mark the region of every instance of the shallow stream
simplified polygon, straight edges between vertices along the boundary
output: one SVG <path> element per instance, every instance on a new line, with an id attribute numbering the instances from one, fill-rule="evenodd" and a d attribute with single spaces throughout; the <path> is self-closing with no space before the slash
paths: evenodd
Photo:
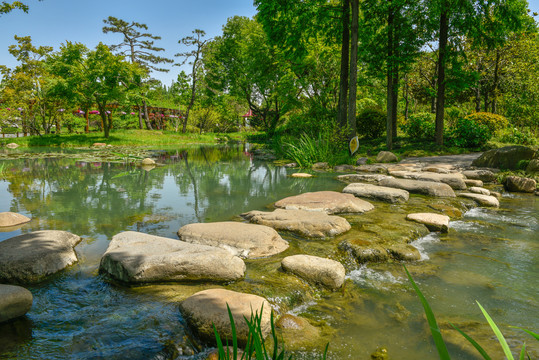
<path id="1" fill-rule="evenodd" d="M 27 232 L 44 229 L 67 230 L 82 237 L 83 241 L 76 247 L 79 263 L 38 285 L 27 287 L 34 295 L 34 305 L 26 317 L 0 325 L 0 359 L 134 359 L 201 358 L 205 347 L 190 335 L 178 310 L 178 302 L 199 290 L 223 286 L 230 289 L 258 294 L 268 299 L 278 314 L 289 313 L 307 318 L 320 331 L 317 338 L 284 340 L 300 359 L 316 359 L 329 341 L 329 359 L 367 359 L 380 347 L 385 348 L 391 359 L 436 359 L 437 355 L 418 299 L 408 283 L 400 263 L 359 264 L 337 247 L 342 238 L 309 241 L 290 234 L 281 234 L 292 246 L 283 253 L 266 259 L 248 260 L 245 281 L 228 284 L 165 284 L 130 287 L 112 282 L 98 273 L 99 261 L 113 235 L 128 229 L 176 239 L 176 232 L 183 225 L 195 222 L 239 220 L 238 215 L 249 210 L 268 210 L 272 203 L 284 197 L 310 191 L 329 190 L 341 191 L 345 184 L 335 180 L 336 173 L 319 173 L 311 179 L 294 179 L 287 175 L 297 171 L 254 160 L 247 146 L 218 147 L 160 150 L 154 154 L 161 166 L 145 171 L 126 162 L 107 162 L 49 155 L 40 158 L 21 156 L 15 160 L 0 160 L 0 211 L 18 212 L 33 219 L 17 231 L 0 232 L 0 241 Z M 411 243 L 422 252 L 422 261 L 409 264 L 409 268 L 437 315 L 454 359 L 475 359 L 479 358 L 447 324 L 452 322 L 471 334 L 497 357 L 497 345 L 475 301 L 479 301 L 501 327 L 515 351 L 526 341 L 532 358 L 539 356 L 539 350 L 531 337 L 506 325 L 520 326 L 538 332 L 539 276 L 539 197 L 525 194 L 504 194 L 499 209 L 469 208 L 462 218 L 451 222 L 449 234 L 430 234 Z M 281 258 L 297 253 L 305 253 L 339 259 L 345 264 L 348 280 L 342 290 L 331 292 L 316 288 L 279 271 Z M 431 200 L 420 196 L 412 196 L 408 207 L 422 206 Z M 346 216 L 354 228 L 362 221 L 360 216 Z M 377 208 L 391 212 L 392 206 L 373 202 Z"/>

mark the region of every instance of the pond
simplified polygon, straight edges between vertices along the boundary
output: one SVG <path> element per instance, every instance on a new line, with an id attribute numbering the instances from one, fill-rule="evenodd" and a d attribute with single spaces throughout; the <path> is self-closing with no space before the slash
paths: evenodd
<path id="1" fill-rule="evenodd" d="M 0 325 L 0 358 L 15 359 L 94 359 L 98 358 L 119 359 L 202 359 L 205 348 L 187 329 L 178 308 L 178 302 L 203 289 L 220 287 L 265 296 L 278 314 L 289 313 L 307 318 L 319 331 L 314 340 L 284 339 L 300 359 L 316 359 L 329 341 L 329 359 L 367 359 L 379 348 L 385 348 L 392 359 L 437 358 L 420 303 L 407 281 L 401 263 L 359 264 L 338 246 L 344 235 L 335 239 L 309 240 L 283 232 L 291 247 L 286 252 L 264 259 L 248 260 L 245 280 L 227 284 L 164 284 L 130 287 L 117 283 L 98 273 L 99 262 L 113 235 L 128 229 L 175 239 L 177 230 L 188 223 L 239 220 L 239 214 L 252 210 L 268 210 L 273 202 L 285 197 L 311 191 L 330 190 L 341 191 L 345 185 L 335 179 L 336 173 L 318 173 L 311 179 L 295 179 L 288 175 L 297 171 L 254 159 L 248 145 L 196 148 L 155 150 L 153 157 L 164 166 L 144 170 L 125 162 L 102 162 L 92 158 L 81 160 L 53 154 L 38 158 L 21 156 L 0 161 L 0 211 L 14 211 L 33 219 L 17 231 L 0 232 L 0 241 L 20 234 L 43 229 L 65 230 L 81 236 L 84 240 L 75 248 L 80 262 L 42 283 L 27 287 L 34 295 L 34 305 L 26 317 Z M 451 222 L 449 234 L 430 234 L 412 242 L 422 253 L 422 261 L 408 264 L 416 280 L 431 304 L 444 330 L 451 354 L 460 359 L 478 358 L 449 327 L 448 322 L 454 323 L 481 341 L 496 355 L 496 343 L 475 301 L 479 301 L 501 326 L 512 346 L 531 345 L 530 355 L 537 356 L 539 352 L 531 337 L 504 325 L 518 326 L 537 331 L 537 315 L 539 279 L 539 204 L 537 196 L 522 194 L 504 194 L 499 209 L 473 208 L 466 201 L 464 217 Z M 346 267 L 348 280 L 343 289 L 333 292 L 317 288 L 279 271 L 280 261 L 287 255 L 306 253 L 340 260 Z M 396 206 L 373 202 L 376 208 L 368 217 L 384 224 L 386 213 L 398 210 Z M 408 205 L 398 208 L 403 211 L 428 204 L 430 199 L 412 195 Z M 354 230 L 368 215 L 346 216 Z"/>

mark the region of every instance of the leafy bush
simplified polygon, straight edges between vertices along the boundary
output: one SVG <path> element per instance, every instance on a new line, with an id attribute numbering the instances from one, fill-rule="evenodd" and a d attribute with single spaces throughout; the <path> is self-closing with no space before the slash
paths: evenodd
<path id="1" fill-rule="evenodd" d="M 503 116 L 491 113 L 485 112 L 478 112 L 466 116 L 465 118 L 473 121 L 479 124 L 486 125 L 491 133 L 494 133 L 499 130 L 506 128 L 509 124 L 507 119 Z"/>
<path id="2" fill-rule="evenodd" d="M 380 137 L 386 129 L 386 112 L 379 109 L 373 108 L 369 108 L 359 113 L 357 117 L 357 130 L 359 135 L 364 137 L 372 139 Z"/>
<path id="3" fill-rule="evenodd" d="M 435 114 L 424 112 L 410 115 L 407 122 L 406 122 L 401 125 L 401 129 L 411 138 L 416 139 L 428 139 L 432 140 L 435 136 Z"/>
<path id="4" fill-rule="evenodd" d="M 82 117 L 71 114 L 67 114 L 63 119 L 63 123 L 62 121 L 63 126 L 67 128 L 69 134 L 70 132 L 70 134 L 76 131 L 81 131 L 85 128 L 86 122 L 86 120 Z"/>
<path id="5" fill-rule="evenodd" d="M 523 145 L 534 145 L 538 143 L 537 135 L 534 134 L 529 127 L 520 128 L 511 128 L 506 130 L 501 133 L 500 137 L 500 141 L 506 143 L 516 144 Z"/>
<path id="6" fill-rule="evenodd" d="M 319 132 L 317 137 L 311 136 L 304 133 L 300 136 L 299 140 L 295 141 L 289 137 L 286 139 L 290 142 L 282 141 L 281 146 L 275 145 L 272 147 L 284 149 L 284 156 L 293 160 L 301 167 L 308 167 L 317 162 L 328 162 L 331 166 L 339 163 L 343 163 L 348 156 L 345 149 L 346 143 L 339 132 L 331 131 L 324 132 Z"/>
<path id="7" fill-rule="evenodd" d="M 464 117 L 457 120 L 451 132 L 451 141 L 455 146 L 462 147 L 480 147 L 486 144 L 491 138 L 493 134 L 486 125 L 481 124 L 468 117 Z"/>

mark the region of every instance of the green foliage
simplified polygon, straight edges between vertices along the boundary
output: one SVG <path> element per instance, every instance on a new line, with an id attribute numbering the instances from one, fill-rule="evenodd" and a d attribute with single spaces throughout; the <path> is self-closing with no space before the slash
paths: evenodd
<path id="1" fill-rule="evenodd" d="M 487 126 L 490 132 L 494 134 L 497 131 L 506 128 L 509 124 L 507 119 L 503 116 L 496 114 L 485 112 L 477 112 L 466 116 L 466 118 L 475 122 L 475 123 Z"/>
<path id="2" fill-rule="evenodd" d="M 62 125 L 66 128 L 67 128 L 67 132 L 70 134 L 74 132 L 82 131 L 84 129 L 85 123 L 85 119 L 82 117 L 71 114 L 67 114 L 69 115 L 64 116 L 62 121 Z"/>
<path id="3" fill-rule="evenodd" d="M 386 129 L 386 114 L 383 110 L 375 108 L 367 108 L 357 115 L 357 131 L 359 135 L 369 139 L 377 138 L 383 135 Z"/>
<path id="4" fill-rule="evenodd" d="M 435 131 L 435 115 L 431 113 L 423 112 L 410 115 L 407 122 L 403 123 L 401 126 L 401 130 L 403 130 L 410 138 L 415 139 L 431 140 L 434 139 Z"/>
<path id="5" fill-rule="evenodd" d="M 504 143 L 507 143 L 523 145 L 536 145 L 538 142 L 538 136 L 533 133 L 529 127 L 517 128 L 518 127 L 513 127 L 508 129 L 502 130 L 499 137 L 499 140 Z"/>
<path id="6" fill-rule="evenodd" d="M 344 142 L 341 135 L 337 133 L 329 131 L 323 131 L 318 133 L 318 137 L 310 136 L 305 133 L 301 134 L 299 140 L 295 141 L 290 138 L 286 141 L 281 141 L 280 147 L 284 150 L 284 154 L 286 158 L 294 160 L 300 167 L 308 167 L 317 162 L 326 162 L 331 165 L 341 163 L 348 157 L 344 146 Z"/>
<path id="7" fill-rule="evenodd" d="M 491 139 L 493 134 L 486 125 L 480 124 L 469 118 L 459 118 L 452 128 L 450 136 L 451 136 L 450 141 L 453 145 L 460 147 L 475 148 L 483 146 Z"/>

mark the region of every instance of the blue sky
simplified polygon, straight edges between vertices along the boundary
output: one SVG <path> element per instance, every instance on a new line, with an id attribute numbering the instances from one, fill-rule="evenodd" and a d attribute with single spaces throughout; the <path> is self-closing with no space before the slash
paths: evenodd
<path id="1" fill-rule="evenodd" d="M 155 44 L 165 49 L 165 56 L 172 58 L 174 54 L 183 51 L 177 41 L 183 37 L 190 35 L 192 30 L 198 28 L 206 31 L 208 38 L 219 35 L 223 26 L 229 17 L 236 15 L 252 17 L 256 11 L 251 0 L 148 0 L 44 0 L 40 2 L 33 0 L 26 0 L 31 9 L 28 14 L 18 11 L 0 17 L 0 64 L 12 67 L 17 64 L 7 50 L 8 46 L 15 43 L 13 35 L 31 36 L 35 45 L 48 45 L 58 49 L 59 45 L 66 41 L 80 42 L 92 48 L 100 42 L 107 44 L 119 43 L 122 39 L 119 34 L 102 34 L 103 20 L 111 15 L 125 20 L 148 24 L 149 32 L 163 37 Z M 157 73 L 153 75 L 168 86 L 181 69 L 173 66 L 169 73 Z M 539 13 L 539 0 L 530 0 L 530 9 Z"/>

